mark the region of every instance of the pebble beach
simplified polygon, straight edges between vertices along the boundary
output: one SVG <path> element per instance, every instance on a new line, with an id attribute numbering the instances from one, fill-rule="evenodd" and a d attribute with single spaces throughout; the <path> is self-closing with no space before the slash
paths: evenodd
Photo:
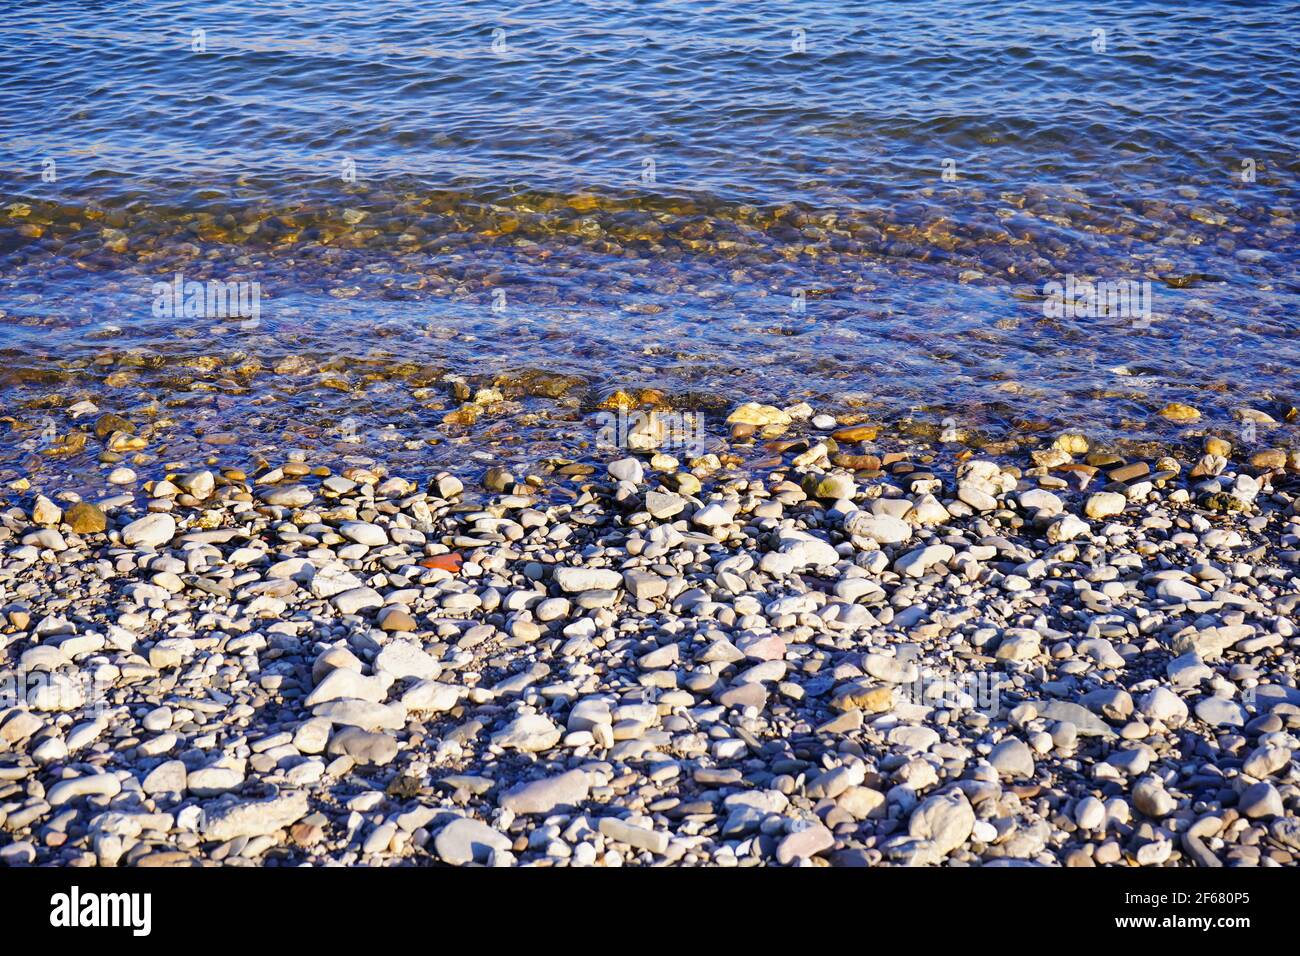
<path id="1" fill-rule="evenodd" d="M 807 405 L 745 403 L 732 410 L 709 452 L 688 460 L 659 449 L 652 415 L 634 453 L 512 474 L 499 466 L 470 477 L 390 472 L 378 460 L 331 469 L 299 453 L 252 474 L 210 462 L 141 478 L 96 501 L 56 492 L 0 513 L 1 658 L 26 700 L 0 711 L 0 860 L 78 866 L 328 865 L 653 866 L 1147 865 L 1214 867 L 1291 865 L 1300 847 L 1300 795 L 1293 756 L 1300 719 L 1294 614 L 1300 595 L 1300 452 L 1273 447 L 1248 453 L 1211 434 L 1150 461 L 1093 449 L 1084 433 L 1065 432 L 1018 458 L 985 457 L 955 443 L 897 439 L 869 423 L 845 425 Z"/>
<path id="2" fill-rule="evenodd" d="M 250 936 L 334 932 L 320 900 L 375 900 L 416 928 L 429 900 L 476 898 L 521 927 L 544 891 L 472 892 L 453 867 L 512 869 L 788 868 L 858 870 L 833 918 L 919 899 L 955 933 L 984 934 L 1010 898 L 1053 897 L 1030 913 L 1054 936 L 1065 926 L 1240 928 L 1288 913 L 1279 885 L 1244 872 L 1300 864 L 1300 278 L 1297 238 L 1300 9 L 1283 5 L 1034 3 L 744 4 L 555 0 L 516 7 L 407 0 L 104 5 L 54 1 L 0 10 L 0 728 L 0 867 L 11 907 L 51 926 L 194 935 L 198 901 L 271 901 L 238 925 Z M 993 875 L 920 893 L 900 869 L 1104 868 L 1015 892 Z M 540 926 L 581 898 L 555 874 L 543 879 L 556 899 Z M 152 868 L 210 871 L 176 882 Z"/>

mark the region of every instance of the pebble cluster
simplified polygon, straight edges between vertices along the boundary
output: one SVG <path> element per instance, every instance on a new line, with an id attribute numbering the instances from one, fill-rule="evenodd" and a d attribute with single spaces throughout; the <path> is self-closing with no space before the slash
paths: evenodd
<path id="1" fill-rule="evenodd" d="M 78 865 L 1005 865 L 1292 865 L 1300 851 L 1296 603 L 1300 602 L 1300 454 L 1271 448 L 1239 461 L 1226 441 L 1208 436 L 1197 454 L 1138 461 L 1091 449 L 1084 435 L 1064 433 L 1017 462 L 971 454 L 846 454 L 876 431 L 819 414 L 750 403 L 730 414 L 733 443 L 767 442 L 762 467 L 710 454 L 682 462 L 649 441 L 611 461 L 518 477 L 496 467 L 469 487 L 448 471 L 418 483 L 373 465 L 333 470 L 294 459 L 251 476 L 233 468 L 180 469 L 94 502 L 56 494 L 0 514 L 0 864 Z"/>

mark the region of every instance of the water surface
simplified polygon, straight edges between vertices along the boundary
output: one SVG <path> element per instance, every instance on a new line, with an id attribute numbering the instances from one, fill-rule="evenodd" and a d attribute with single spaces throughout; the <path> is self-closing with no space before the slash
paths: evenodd
<path id="1" fill-rule="evenodd" d="M 97 440 L 66 456 L 42 456 L 41 422 L 70 427 L 65 409 L 80 399 L 151 424 L 150 456 L 185 457 L 216 434 L 225 454 L 320 441 L 346 419 L 362 432 L 365 454 L 453 460 L 495 442 L 571 453 L 592 410 L 615 390 L 660 389 L 672 404 L 720 412 L 742 399 L 794 402 L 887 421 L 956 422 L 982 440 L 1077 426 L 1100 438 L 1186 438 L 1190 430 L 1155 414 L 1171 400 L 1195 405 L 1205 417 L 1191 428 L 1239 431 L 1240 408 L 1257 408 L 1281 422 L 1258 440 L 1285 443 L 1300 381 L 1295 224 L 1298 5 L 888 2 L 884 4 L 578 2 L 493 4 L 227 2 L 194 5 L 146 0 L 131 4 L 55 2 L 0 12 L 0 397 L 10 429 L 0 460 L 9 477 L 41 466 L 106 470 Z M 1045 316 L 1044 285 L 1067 277 L 1151 283 L 1152 315 Z M 260 319 L 155 314 L 155 282 L 183 279 L 258 282 Z M 443 422 L 461 401 L 449 375 L 475 388 L 501 382 L 506 399 L 467 426 Z"/>

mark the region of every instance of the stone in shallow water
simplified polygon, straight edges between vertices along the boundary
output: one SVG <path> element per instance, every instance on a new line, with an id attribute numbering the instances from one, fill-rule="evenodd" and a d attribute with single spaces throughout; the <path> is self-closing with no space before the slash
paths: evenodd
<path id="1" fill-rule="evenodd" d="M 87 502 L 79 502 L 70 506 L 64 514 L 63 520 L 74 533 L 84 535 L 104 532 L 107 526 L 107 518 L 103 511 L 95 505 Z"/>
<path id="2" fill-rule="evenodd" d="M 1181 423 L 1194 422 L 1202 416 L 1198 409 L 1186 404 L 1174 402 L 1166 405 L 1159 412 L 1160 416 L 1172 421 Z"/>
<path id="3" fill-rule="evenodd" d="M 788 413 L 774 406 L 761 404 L 754 402 L 749 402 L 737 407 L 726 419 L 727 424 L 741 424 L 761 427 L 771 425 L 785 426 L 791 424 L 792 418 Z"/>
<path id="4" fill-rule="evenodd" d="M 880 433 L 881 425 L 873 423 L 868 423 L 843 427 L 832 432 L 832 436 L 837 442 L 848 443 L 873 441 Z"/>

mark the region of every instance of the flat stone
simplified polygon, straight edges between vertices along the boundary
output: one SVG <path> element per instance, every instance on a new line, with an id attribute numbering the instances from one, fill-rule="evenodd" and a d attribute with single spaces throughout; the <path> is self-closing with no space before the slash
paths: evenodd
<path id="1" fill-rule="evenodd" d="M 436 677 L 441 672 L 441 664 L 414 641 L 402 640 L 395 640 L 384 646 L 375 659 L 375 669 L 400 680 L 410 678 L 424 679 Z"/>
<path id="2" fill-rule="evenodd" d="M 357 521 L 345 521 L 338 528 L 340 535 L 356 543 L 371 547 L 381 547 L 389 543 L 388 533 L 380 526 L 372 523 Z"/>
<path id="3" fill-rule="evenodd" d="M 132 547 L 139 546 L 149 548 L 155 548 L 170 541 L 175 535 L 177 528 L 176 521 L 171 515 L 163 513 L 151 513 L 133 521 L 123 528 L 121 534 L 123 543 Z"/>
<path id="4" fill-rule="evenodd" d="M 520 784 L 503 794 L 498 802 L 502 808 L 520 814 L 547 814 L 560 806 L 576 806 L 587 799 L 590 789 L 590 778 L 587 772 L 575 769 L 566 773 Z"/>
<path id="5" fill-rule="evenodd" d="M 662 596 L 666 593 L 669 583 L 667 579 L 658 574 L 640 569 L 631 569 L 623 573 L 623 584 L 629 595 L 638 600 L 647 600 Z"/>
<path id="6" fill-rule="evenodd" d="M 337 594 L 330 601 L 341 614 L 357 614 L 364 610 L 382 607 L 385 601 L 379 592 L 369 587 L 360 587 Z"/>
<path id="7" fill-rule="evenodd" d="M 458 867 L 474 862 L 487 863 L 494 852 L 505 852 L 512 848 L 512 839 L 481 821 L 469 817 L 451 821 L 439 831 L 434 839 L 434 848 L 441 861 Z"/>
<path id="8" fill-rule="evenodd" d="M 684 498 L 678 494 L 656 491 L 646 493 L 645 505 L 648 512 L 654 517 L 661 520 L 671 518 L 679 514 L 684 510 L 686 502 Z"/>
<path id="9" fill-rule="evenodd" d="M 832 701 L 832 708 L 842 711 L 857 710 L 872 713 L 878 713 L 890 710 L 893 705 L 895 689 L 891 684 L 875 685 L 859 683 L 853 683 L 842 687 L 837 690 Z"/>
<path id="10" fill-rule="evenodd" d="M 317 570 L 311 579 L 309 588 L 314 597 L 323 599 L 330 598 L 349 591 L 363 588 L 364 584 L 358 577 L 341 565 L 335 565 L 327 566 Z"/>
<path id="11" fill-rule="evenodd" d="M 955 555 L 955 551 L 950 545 L 942 544 L 936 544 L 920 548 L 909 552 L 896 560 L 894 564 L 894 570 L 900 574 L 913 577 L 922 577 L 931 567 L 951 560 Z"/>
<path id="12" fill-rule="evenodd" d="M 1081 736 L 1097 736 L 1109 739 L 1116 736 L 1115 731 L 1102 720 L 1082 705 L 1066 701 L 1053 700 L 1049 702 L 1040 702 L 1037 706 L 1039 713 L 1048 719 L 1072 724 Z"/>
<path id="13" fill-rule="evenodd" d="M 804 828 L 793 831 L 783 838 L 778 845 L 776 855 L 778 862 L 784 866 L 800 859 L 807 859 L 834 847 L 835 842 L 833 834 L 822 824 L 816 823 Z"/>
<path id="14" fill-rule="evenodd" d="M 517 718 L 501 731 L 493 735 L 492 742 L 503 749 L 515 749 L 526 752 L 541 752 L 555 746 L 562 736 L 562 732 L 547 716 L 540 714 L 527 714 Z"/>
<path id="15" fill-rule="evenodd" d="M 1248 718 L 1248 714 L 1243 706 L 1235 701 L 1220 697 L 1212 696 L 1199 701 L 1195 707 L 1195 712 L 1198 719 L 1215 727 L 1232 726 L 1238 727 L 1244 726 Z"/>
<path id="16" fill-rule="evenodd" d="M 187 775 L 186 785 L 189 791 L 199 797 L 217 796 L 239 788 L 245 780 L 244 773 L 231 767 L 219 766 L 198 768 Z"/>
<path id="17" fill-rule="evenodd" d="M 661 855 L 667 851 L 670 839 L 667 833 L 634 825 L 613 817 L 605 817 L 600 820 L 599 829 L 608 839 L 656 854 Z"/>
<path id="18" fill-rule="evenodd" d="M 406 715 L 404 707 L 356 699 L 341 699 L 330 701 L 317 705 L 312 709 L 314 716 L 328 719 L 334 724 L 357 727 L 366 730 L 394 730 L 404 728 L 406 721 Z"/>
<path id="19" fill-rule="evenodd" d="M 865 512 L 857 511 L 845 519 L 845 531 L 852 535 L 867 538 L 881 545 L 896 545 L 907 541 L 912 537 L 913 527 L 905 521 L 891 515 L 875 515 Z"/>
<path id="20" fill-rule="evenodd" d="M 614 569 L 563 567 L 555 569 L 554 579 L 559 587 L 568 594 L 594 590 L 613 590 L 621 587 L 623 580 L 622 574 Z"/>
<path id="21" fill-rule="evenodd" d="M 418 624 L 412 615 L 404 609 L 399 607 L 391 607 L 380 614 L 379 625 L 382 630 L 392 633 L 405 632 L 412 632 L 417 630 Z"/>
<path id="22" fill-rule="evenodd" d="M 377 703 L 382 701 L 387 697 L 390 681 L 379 676 L 364 676 L 353 670 L 346 668 L 338 668 L 329 672 L 306 698 L 305 705 L 309 707 L 329 701 L 347 699 L 363 700 Z"/>
<path id="23" fill-rule="evenodd" d="M 116 796 L 121 790 L 121 783 L 115 775 L 110 773 L 94 773 L 59 781 L 46 792 L 45 799 L 51 807 L 58 807 L 84 796 Z"/>
<path id="24" fill-rule="evenodd" d="M 461 687 L 429 679 L 416 682 L 404 692 L 401 699 L 402 706 L 408 711 L 414 713 L 437 713 L 451 710 L 458 704 L 463 694 Z"/>
<path id="25" fill-rule="evenodd" d="M 264 502 L 270 505 L 291 508 L 303 508 L 311 504 L 314 499 L 314 493 L 304 485 L 293 485 L 289 486 L 278 486 L 265 489 L 259 493 Z"/>
<path id="26" fill-rule="evenodd" d="M 223 842 L 241 837 L 254 837 L 273 834 L 305 817 L 309 809 L 306 792 L 291 791 L 267 800 L 239 802 L 204 808 L 201 827 L 204 839 Z"/>
<path id="27" fill-rule="evenodd" d="M 359 764 L 383 766 L 395 759 L 399 749 L 397 741 L 389 735 L 381 732 L 364 730 L 356 727 L 347 727 L 334 734 L 329 741 L 327 752 L 333 756 L 345 755 L 351 757 Z"/>

